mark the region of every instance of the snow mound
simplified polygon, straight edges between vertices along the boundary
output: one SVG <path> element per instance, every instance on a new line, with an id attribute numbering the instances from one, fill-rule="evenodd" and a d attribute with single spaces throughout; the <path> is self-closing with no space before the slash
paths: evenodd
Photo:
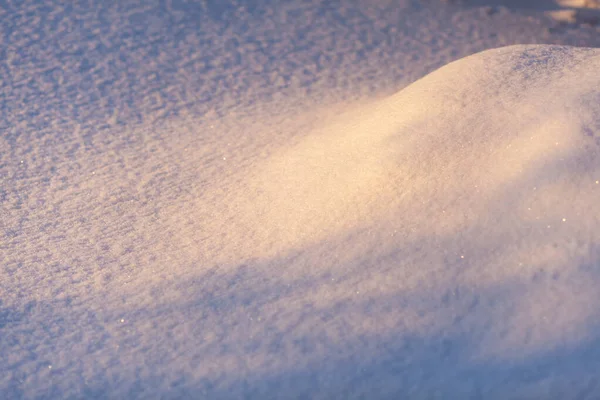
<path id="1" fill-rule="evenodd" d="M 424 306 L 407 300 L 406 309 L 362 315 L 362 324 L 375 326 L 382 318 L 403 321 L 406 331 L 435 334 L 475 332 L 469 356 L 480 361 L 494 356 L 503 359 L 543 353 L 560 343 L 573 345 L 587 339 L 598 315 L 600 272 L 600 100 L 600 50 L 541 45 L 505 47 L 476 54 L 443 67 L 388 98 L 349 111 L 277 153 L 249 171 L 228 192 L 227 210 L 214 211 L 227 226 L 215 225 L 212 237 L 227 229 L 222 242 L 210 244 L 227 263 L 235 264 L 247 259 L 268 261 L 267 273 L 277 277 L 283 267 L 286 279 L 293 282 L 311 274 L 354 276 L 365 298 L 387 295 L 399 298 L 418 289 L 426 297 L 445 292 L 444 299 Z M 326 304 L 342 300 L 329 292 Z M 294 297 L 296 305 L 309 299 Z M 420 319 L 410 314 L 418 307 Z"/>
<path id="2" fill-rule="evenodd" d="M 287 247 L 300 247 L 327 237 L 381 221 L 411 237 L 423 236 L 457 235 L 472 252 L 478 252 L 477 242 L 486 236 L 499 246 L 515 245 L 523 251 L 553 233 L 588 243 L 598 226 L 598 154 L 600 146 L 600 79 L 596 72 L 600 61 L 597 50 L 546 46 L 517 46 L 483 52 L 447 65 L 389 98 L 367 106 L 356 108 L 271 158 L 253 171 L 241 197 L 248 212 L 237 219 L 247 221 L 246 228 L 257 227 L 256 234 L 270 249 L 275 243 Z"/>
<path id="3" fill-rule="evenodd" d="M 113 397 L 193 397 L 200 393 L 206 398 L 279 398 L 283 389 L 293 398 L 564 398 L 600 392 L 595 384 L 600 363 L 598 321 L 600 310 L 600 50 L 550 46 L 514 46 L 479 53 L 443 67 L 388 98 L 350 108 L 313 130 L 260 152 L 252 145 L 276 136 L 273 131 L 256 132 L 253 138 L 242 124 L 208 135 L 214 142 L 197 141 L 198 130 L 168 132 L 162 142 L 145 135 L 145 142 L 120 149 L 122 164 L 111 162 L 112 152 L 98 153 L 98 166 L 81 157 L 91 171 L 66 195 L 48 193 L 48 205 L 39 218 L 13 222 L 39 224 L 56 220 L 54 237 L 32 224 L 29 240 L 13 237 L 2 282 L 8 299 L 0 304 L 1 351 L 9 360 L 1 383 L 12 397 L 77 396 L 109 393 Z"/>
<path id="4" fill-rule="evenodd" d="M 410 301 L 404 310 L 363 315 L 362 324 L 375 326 L 383 319 L 402 321 L 407 331 L 441 335 L 447 334 L 472 335 L 469 356 L 476 360 L 506 359 L 543 353 L 560 345 L 574 345 L 590 338 L 589 333 L 598 317 L 600 274 L 600 96 L 600 50 L 554 46 L 515 46 L 478 53 L 437 70 L 391 97 L 363 107 L 357 107 L 268 159 L 249 173 L 233 215 L 223 219 L 242 224 L 237 241 L 228 236 L 227 245 L 235 244 L 238 257 L 277 259 L 289 279 L 300 278 L 309 271 L 337 276 L 354 272 L 365 297 L 396 296 L 418 289 L 442 300 L 424 306 Z M 341 301 L 329 293 L 328 302 Z M 418 308 L 420 319 L 411 313 Z"/>

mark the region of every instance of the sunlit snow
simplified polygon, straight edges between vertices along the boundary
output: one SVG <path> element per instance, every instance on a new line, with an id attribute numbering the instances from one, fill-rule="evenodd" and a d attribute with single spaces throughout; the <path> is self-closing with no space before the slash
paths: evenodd
<path id="1" fill-rule="evenodd" d="M 70 2 L 34 1 L 0 3 L 0 399 L 188 398 L 201 399 L 559 399 L 600 397 L 600 94 L 600 28 L 595 25 L 593 3 L 488 0 L 434 1 L 168 1 Z"/>

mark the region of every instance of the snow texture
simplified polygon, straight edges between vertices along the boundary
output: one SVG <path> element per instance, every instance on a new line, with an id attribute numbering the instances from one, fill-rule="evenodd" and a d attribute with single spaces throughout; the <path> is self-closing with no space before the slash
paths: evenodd
<path id="1" fill-rule="evenodd" d="M 574 19 L 565 24 L 547 14 L 582 5 L 500 1 L 269 1 L 30 1 L 0 3 L 0 399 L 190 398 L 209 399 L 450 399 L 594 399 L 600 397 L 600 54 L 600 29 L 588 20 Z"/>

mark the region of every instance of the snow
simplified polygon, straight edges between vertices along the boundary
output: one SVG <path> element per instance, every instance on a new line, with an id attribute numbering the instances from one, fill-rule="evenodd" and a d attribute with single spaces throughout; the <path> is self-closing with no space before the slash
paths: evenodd
<path id="1" fill-rule="evenodd" d="M 30 0 L 18 5 L 8 2 L 0 7 L 0 361 L 0 399 L 90 398 L 315 398 L 474 398 L 499 399 L 599 397 L 600 171 L 600 28 L 587 19 L 555 20 L 550 13 L 592 11 L 592 4 L 499 1 L 359 1 L 113 2 L 65 3 Z"/>

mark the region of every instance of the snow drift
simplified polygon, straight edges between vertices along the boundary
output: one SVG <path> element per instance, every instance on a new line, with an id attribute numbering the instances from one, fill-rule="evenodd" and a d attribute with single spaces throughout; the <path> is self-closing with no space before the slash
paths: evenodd
<path id="1" fill-rule="evenodd" d="M 388 98 L 352 108 L 322 126 L 264 155 L 248 152 L 244 161 L 228 162 L 190 132 L 179 131 L 167 145 L 146 135 L 145 143 L 77 160 L 96 175 L 80 179 L 80 186 L 60 196 L 54 187 L 38 195 L 41 220 L 21 218 L 19 209 L 6 214 L 6 222 L 27 227 L 0 252 L 5 264 L 1 283 L 6 294 L 0 328 L 1 384 L 10 397 L 62 397 L 347 398 L 542 398 L 600 394 L 595 372 L 600 368 L 598 325 L 600 290 L 600 50 L 550 46 L 514 46 L 480 53 L 447 65 Z M 240 138 L 245 126 L 234 126 L 214 136 Z M 119 156 L 122 168 L 101 167 Z M 272 132 L 258 132 L 255 141 L 267 139 Z M 192 188 L 182 176 L 202 183 Z M 121 191 L 108 190 L 119 182 Z M 157 152 L 133 154 L 151 148 Z"/>
<path id="2" fill-rule="evenodd" d="M 227 212 L 217 204 L 203 204 L 199 209 L 215 208 L 216 221 L 228 221 L 209 234 L 216 258 L 231 265 L 248 261 L 274 281 L 299 282 L 310 276 L 333 277 L 335 284 L 318 278 L 312 293 L 291 292 L 269 305 L 300 316 L 303 303 L 323 308 L 349 301 L 347 311 L 338 317 L 351 327 L 349 336 L 358 337 L 387 334 L 435 337 L 433 343 L 446 343 L 446 336 L 468 337 L 463 353 L 451 344 L 448 352 L 477 364 L 520 360 L 596 339 L 592 333 L 599 317 L 600 253 L 600 54 L 598 50 L 551 46 L 515 46 L 483 52 L 447 65 L 388 98 L 348 111 L 243 174 L 228 190 Z M 558 362 L 545 365 L 546 371 L 532 382 L 519 386 L 516 368 L 463 383 L 454 380 L 465 370 L 446 370 L 433 364 L 445 351 L 421 348 L 434 377 L 414 384 L 426 392 L 441 387 L 443 393 L 473 392 L 477 386 L 487 388 L 486 398 L 493 398 L 498 381 L 516 389 L 517 399 L 529 390 L 543 397 L 546 389 L 559 390 L 589 378 L 589 370 L 575 376 Z M 382 381 L 391 393 L 407 390 L 394 374 L 380 370 L 381 376 L 366 378 L 365 385 Z M 319 340 L 300 322 L 295 335 L 307 335 L 316 346 Z M 379 350 L 361 355 L 379 366 L 378 357 L 389 358 Z M 220 242 L 217 237 L 223 230 L 228 232 Z M 370 311 L 353 315 L 367 305 Z M 280 319 L 273 310 L 272 320 Z"/>
<path id="3" fill-rule="evenodd" d="M 226 203 L 234 212 L 221 220 L 246 222 L 244 240 L 247 244 L 250 232 L 263 239 L 265 250 L 277 244 L 287 250 L 371 224 L 393 225 L 395 231 L 407 237 L 453 237 L 475 252 L 482 237 L 499 247 L 507 245 L 527 248 L 556 234 L 589 245 L 597 226 L 598 194 L 599 100 L 596 50 L 545 46 L 516 46 L 481 53 L 447 65 L 389 98 L 370 105 L 355 108 L 264 161 L 229 188 L 231 194 L 242 180 L 241 190 Z M 256 252 L 260 242 L 253 242 L 250 252 Z"/>

